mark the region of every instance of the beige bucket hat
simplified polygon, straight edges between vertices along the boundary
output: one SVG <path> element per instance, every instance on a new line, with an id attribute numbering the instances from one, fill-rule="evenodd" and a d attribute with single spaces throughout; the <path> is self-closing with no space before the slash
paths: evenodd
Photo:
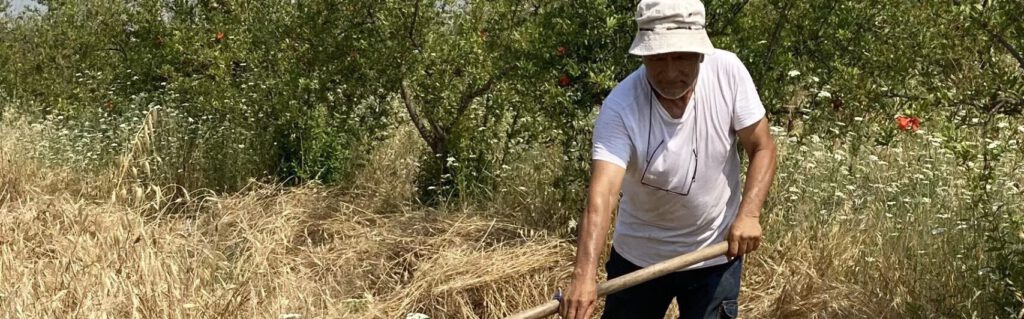
<path id="1" fill-rule="evenodd" d="M 695 52 L 705 54 L 712 54 L 714 48 L 705 29 L 705 8 L 702 2 L 698 0 L 642 0 L 637 7 L 635 19 L 638 26 L 638 30 L 629 51 L 630 54 L 642 56 L 671 52 Z"/>

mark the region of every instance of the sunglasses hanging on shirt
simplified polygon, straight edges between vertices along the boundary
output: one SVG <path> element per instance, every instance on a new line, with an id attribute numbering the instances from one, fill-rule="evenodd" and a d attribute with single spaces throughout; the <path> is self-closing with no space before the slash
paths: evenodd
<path id="1" fill-rule="evenodd" d="M 692 114 L 693 124 L 691 150 L 685 154 L 666 154 L 666 138 L 662 135 L 661 141 L 657 145 L 652 152 L 650 148 L 654 124 L 653 117 L 653 101 L 655 97 L 652 89 L 649 100 L 649 129 L 645 154 L 646 166 L 641 179 L 641 184 L 659 190 L 682 196 L 688 196 L 696 182 L 698 159 L 696 130 L 697 113 Z M 671 172 L 671 167 L 679 167 L 672 163 L 679 163 L 681 159 L 687 163 L 683 171 L 687 175 L 681 179 L 674 178 L 675 173 Z M 694 102 L 691 112 L 697 112 L 697 104 L 695 97 L 691 96 Z M 653 163 L 664 164 L 657 168 L 653 172 L 651 168 Z M 688 159 L 682 159 L 685 155 L 690 155 Z"/>

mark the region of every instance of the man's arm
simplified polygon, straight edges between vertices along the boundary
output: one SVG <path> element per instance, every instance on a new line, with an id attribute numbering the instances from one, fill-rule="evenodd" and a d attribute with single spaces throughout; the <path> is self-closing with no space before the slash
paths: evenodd
<path id="1" fill-rule="evenodd" d="M 592 166 L 587 202 L 581 224 L 575 265 L 573 275 L 573 280 L 561 305 L 560 312 L 562 318 L 590 318 L 596 305 L 596 286 L 598 262 L 606 241 L 607 234 L 611 225 L 612 213 L 617 205 L 622 182 L 625 174 L 625 169 L 608 161 L 594 160 Z"/>
<path id="2" fill-rule="evenodd" d="M 583 226 L 580 231 L 576 262 L 573 275 L 596 278 L 597 263 L 605 244 L 607 233 L 610 228 L 612 213 L 617 205 L 622 182 L 625 174 L 625 169 L 606 161 L 594 160 L 587 203 L 582 222 Z"/>
<path id="3" fill-rule="evenodd" d="M 761 211 L 774 177 L 777 161 L 777 150 L 769 130 L 769 124 L 766 118 L 762 118 L 759 122 L 742 129 L 736 133 L 749 159 L 749 165 L 738 215 L 732 226 L 728 235 L 729 249 L 727 255 L 732 258 L 754 251 L 759 247 L 762 235 L 759 219 Z"/>

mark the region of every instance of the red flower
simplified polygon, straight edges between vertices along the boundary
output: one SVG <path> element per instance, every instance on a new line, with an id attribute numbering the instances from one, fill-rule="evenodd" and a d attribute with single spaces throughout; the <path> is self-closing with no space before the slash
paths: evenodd
<path id="1" fill-rule="evenodd" d="M 224 37 L 225 36 L 223 32 L 218 31 L 215 36 L 215 40 L 219 42 L 222 41 L 223 41 Z"/>
<path id="2" fill-rule="evenodd" d="M 920 128 L 920 119 L 916 117 L 901 116 L 897 116 L 896 118 L 899 129 L 903 131 L 912 131 L 917 132 Z"/>
<path id="3" fill-rule="evenodd" d="M 561 46 L 559 47 L 558 47 L 556 51 L 558 56 L 563 56 L 566 54 L 567 50 L 565 47 Z"/>
<path id="4" fill-rule="evenodd" d="M 562 74 L 560 78 L 559 79 L 559 86 L 563 87 L 567 87 L 571 85 L 571 83 L 570 79 L 567 74 Z"/>
<path id="5" fill-rule="evenodd" d="M 480 29 L 478 33 L 479 34 L 479 38 L 483 41 L 487 41 L 488 31 L 485 27 L 484 29 Z"/>
<path id="6" fill-rule="evenodd" d="M 104 103 L 104 108 L 108 111 L 112 111 L 114 107 L 114 105 L 112 101 L 108 100 Z"/>

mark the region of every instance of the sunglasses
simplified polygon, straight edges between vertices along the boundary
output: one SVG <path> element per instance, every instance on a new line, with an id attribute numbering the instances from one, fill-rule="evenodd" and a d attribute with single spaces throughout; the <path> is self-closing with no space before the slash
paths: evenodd
<path id="1" fill-rule="evenodd" d="M 688 174 L 684 181 L 683 185 L 678 187 L 672 187 L 664 185 L 657 185 L 659 180 L 651 175 L 649 175 L 649 171 L 659 151 L 664 155 L 664 145 L 666 141 L 664 138 L 658 143 L 653 152 L 650 149 L 653 126 L 653 102 L 654 96 L 652 90 L 649 101 L 649 129 L 645 157 L 646 155 L 646 166 L 641 179 L 641 184 L 658 190 L 667 192 L 682 196 L 688 196 L 691 192 L 693 186 L 696 182 L 697 178 L 697 171 L 699 155 L 697 151 L 696 135 L 697 131 L 696 126 L 696 114 L 693 115 L 694 121 L 692 134 L 693 140 L 690 159 L 687 163 L 687 167 L 684 171 Z M 696 112 L 696 99 L 695 102 L 692 112 Z M 658 159 L 669 159 L 662 157 Z"/>

